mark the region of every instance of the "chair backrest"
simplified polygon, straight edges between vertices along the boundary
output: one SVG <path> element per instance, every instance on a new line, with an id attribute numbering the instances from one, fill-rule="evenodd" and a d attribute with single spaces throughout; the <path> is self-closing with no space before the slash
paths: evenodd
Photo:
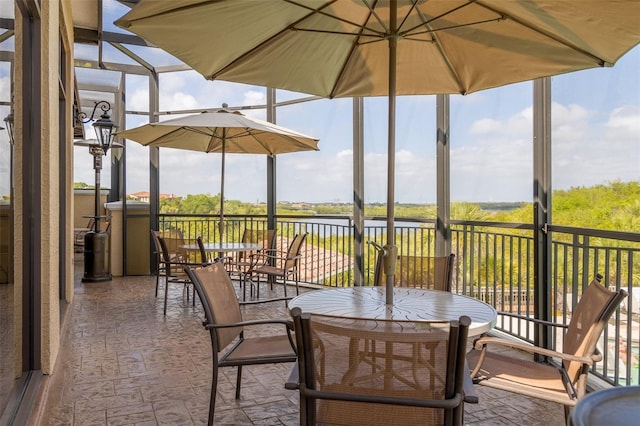
<path id="1" fill-rule="evenodd" d="M 262 229 L 258 230 L 250 230 L 249 237 L 247 242 L 260 244 L 262 249 L 270 249 L 274 248 L 275 244 L 276 231 L 272 229 L 271 230 Z"/>
<path id="2" fill-rule="evenodd" d="M 160 246 L 161 250 L 162 260 L 166 263 L 170 263 L 170 253 L 167 244 L 165 240 L 162 236 L 158 235 L 157 236 L 157 240 Z"/>
<path id="3" fill-rule="evenodd" d="M 164 269 L 167 276 L 171 276 L 174 275 L 175 271 L 172 271 L 171 254 L 168 247 L 166 240 L 162 236 L 157 235 L 157 240 L 160 246 L 161 260 L 164 265 L 165 269 Z"/>
<path id="4" fill-rule="evenodd" d="M 451 254 L 447 256 L 431 257 L 399 255 L 396 265 L 395 282 L 395 287 L 404 287 L 421 288 L 445 291 L 451 291 L 452 270 L 455 259 L 455 255 Z M 385 286 L 385 275 L 383 269 L 383 255 L 379 251 L 376 263 L 374 275 L 374 282 L 376 286 Z"/>
<path id="5" fill-rule="evenodd" d="M 171 228 L 161 232 L 160 236 L 164 239 L 168 249 L 168 252 L 172 255 L 176 255 L 183 256 L 186 260 L 187 256 L 186 250 L 180 247 L 186 244 L 181 230 L 176 228 Z"/>
<path id="6" fill-rule="evenodd" d="M 471 321 L 467 316 L 451 322 L 422 322 L 360 319 L 304 314 L 297 307 L 292 310 L 298 353 L 298 367 L 300 395 L 301 424 L 373 424 L 396 425 L 432 424 L 437 425 L 461 422 L 464 375 L 469 373 L 464 366 L 468 327 Z"/>
<path id="7" fill-rule="evenodd" d="M 293 240 L 289 246 L 287 252 L 286 259 L 284 263 L 283 268 L 285 271 L 289 271 L 297 267 L 299 260 L 300 252 L 306 237 L 307 233 L 302 234 L 296 234 Z"/>
<path id="8" fill-rule="evenodd" d="M 261 245 L 261 250 L 273 249 L 275 245 L 276 230 L 256 229 L 245 229 L 242 238 L 242 243 L 255 243 Z M 252 253 L 239 251 L 237 254 L 238 260 L 242 259 Z"/>
<path id="9" fill-rule="evenodd" d="M 158 231 L 152 230 L 150 230 L 152 243 L 153 243 L 153 253 L 156 257 L 158 263 L 162 262 L 164 261 L 163 257 L 162 250 L 158 237 L 159 237 L 159 235 Z"/>
<path id="10" fill-rule="evenodd" d="M 201 259 L 201 263 L 204 264 L 208 263 L 208 258 L 204 245 L 201 235 L 196 238 L 196 242 L 198 246 L 200 254 Z"/>
<path id="11" fill-rule="evenodd" d="M 563 353 L 581 356 L 590 356 L 595 353 L 598 340 L 609 319 L 627 294 L 625 290 L 610 291 L 601 284 L 602 276 L 598 274 L 586 289 L 573 311 L 564 340 Z M 579 377 L 582 363 L 574 361 L 562 361 L 570 379 L 573 383 Z"/>
<path id="12" fill-rule="evenodd" d="M 101 219 L 100 224 L 100 230 L 103 232 L 107 233 L 110 231 L 111 221 L 111 217 L 109 216 L 106 217 Z"/>
<path id="13" fill-rule="evenodd" d="M 167 239 L 157 234 L 157 239 L 161 248 L 161 255 L 162 253 L 161 261 L 166 275 L 172 277 L 180 277 L 184 278 L 184 267 L 188 261 L 187 256 L 176 256 L 170 251 Z"/>
<path id="14" fill-rule="evenodd" d="M 198 294 L 204 309 L 206 321 L 206 325 L 217 325 L 241 322 L 242 317 L 238 300 L 231 280 L 222 262 L 218 261 L 208 266 L 194 269 L 190 268 L 185 269 Z M 232 327 L 228 328 L 219 328 L 211 330 L 214 349 L 217 353 L 238 337 L 243 331 L 243 327 Z"/>

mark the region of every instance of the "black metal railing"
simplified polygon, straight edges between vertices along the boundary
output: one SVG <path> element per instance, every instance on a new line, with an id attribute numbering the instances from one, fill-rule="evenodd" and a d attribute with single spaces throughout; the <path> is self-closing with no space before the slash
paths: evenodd
<path id="1" fill-rule="evenodd" d="M 629 296 L 605 329 L 599 345 L 604 360 L 592 368 L 592 373 L 613 384 L 629 385 L 640 383 L 639 347 L 640 335 L 639 307 L 640 295 L 640 235 L 632 233 L 554 226 L 550 226 L 549 231 L 552 239 L 551 252 L 550 312 L 555 321 L 566 324 L 582 292 L 597 273 L 603 274 L 605 286 L 628 291 Z M 451 249 L 456 257 L 451 291 L 476 298 L 492 305 L 498 310 L 533 317 L 534 297 L 533 225 L 524 224 L 466 221 L 451 221 Z M 284 250 L 295 234 L 308 232 L 300 268 L 300 280 L 305 283 L 333 287 L 351 286 L 354 280 L 353 221 L 349 216 L 301 216 L 290 215 L 277 217 L 277 246 Z M 400 253 L 433 256 L 435 252 L 434 220 L 401 218 L 396 221 L 396 241 Z M 189 241 L 201 235 L 205 241 L 219 241 L 219 217 L 215 215 L 160 215 L 160 229 L 179 229 Z M 245 228 L 266 229 L 266 217 L 258 215 L 227 215 L 224 221 L 225 241 L 239 241 Z M 534 340 L 533 328 L 530 322 L 499 315 L 497 329 L 529 342 Z M 382 244 L 386 242 L 385 218 L 376 217 L 365 220 L 364 239 Z M 372 285 L 376 254 L 373 247 L 365 244 L 364 263 L 364 285 Z M 563 335 L 553 335 L 553 349 L 562 350 Z"/>

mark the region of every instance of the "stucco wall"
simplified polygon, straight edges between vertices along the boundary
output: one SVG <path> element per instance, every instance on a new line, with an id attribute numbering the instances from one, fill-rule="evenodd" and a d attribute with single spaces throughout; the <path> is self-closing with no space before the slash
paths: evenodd
<path id="1" fill-rule="evenodd" d="M 52 371 L 58 351 L 60 339 L 59 272 L 60 262 L 59 241 L 60 237 L 59 216 L 60 206 L 59 167 L 59 140 L 58 136 L 59 110 L 58 100 L 59 40 L 59 2 L 42 2 L 41 71 L 42 90 L 41 111 L 41 139 L 42 143 L 41 154 L 41 221 L 42 227 L 41 250 L 41 303 L 42 325 L 41 343 L 42 359 L 42 372 L 49 375 Z"/>
<path id="2" fill-rule="evenodd" d="M 93 216 L 95 212 L 95 189 L 76 189 L 73 191 L 74 197 L 73 224 L 74 228 L 86 228 L 90 219 L 86 216 Z M 99 212 L 100 215 L 106 215 L 106 211 L 104 207 L 108 197 L 109 191 L 103 189 L 100 193 L 100 205 L 101 209 Z"/>

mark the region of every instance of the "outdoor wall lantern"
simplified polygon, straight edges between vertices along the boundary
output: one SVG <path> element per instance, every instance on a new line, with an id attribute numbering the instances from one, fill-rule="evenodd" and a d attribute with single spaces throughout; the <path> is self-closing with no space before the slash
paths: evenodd
<path id="1" fill-rule="evenodd" d="M 100 196 L 100 177 L 102 166 L 102 158 L 110 148 L 122 147 L 122 145 L 113 143 L 114 130 L 118 127 L 110 118 L 109 113 L 111 106 L 108 101 L 98 101 L 94 106 L 91 116 L 87 117 L 86 113 L 76 111 L 75 118 L 76 122 L 86 124 L 92 121 L 97 140 L 77 142 L 75 144 L 89 147 L 89 151 L 93 158 L 93 166 L 95 173 L 95 200 L 93 220 L 93 229 L 87 232 L 84 237 L 84 274 L 81 282 L 88 282 L 109 281 L 112 277 L 110 271 L 109 257 L 107 252 L 108 244 L 108 233 L 101 230 L 100 221 L 108 218 L 101 215 Z M 99 107 L 102 112 L 99 118 L 94 118 Z"/>
<path id="2" fill-rule="evenodd" d="M 4 120 L 9 137 L 9 141 L 12 146 L 13 146 L 14 142 L 14 119 L 13 112 L 10 112 L 4 119 Z"/>

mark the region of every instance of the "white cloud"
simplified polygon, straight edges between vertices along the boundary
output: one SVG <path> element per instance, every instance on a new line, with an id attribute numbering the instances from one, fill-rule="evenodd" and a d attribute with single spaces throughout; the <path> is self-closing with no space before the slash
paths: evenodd
<path id="1" fill-rule="evenodd" d="M 635 106 L 627 105 L 613 110 L 609 117 L 609 121 L 605 124 L 608 128 L 614 131 L 622 130 L 623 131 L 636 136 L 636 142 L 640 137 L 640 106 Z"/>
<path id="2" fill-rule="evenodd" d="M 127 101 L 127 109 L 135 111 L 148 111 L 149 107 L 149 94 L 148 89 L 144 88 L 136 88 L 133 93 L 128 96 Z"/>
<path id="3" fill-rule="evenodd" d="M 470 131 L 471 134 L 479 134 L 477 135 L 490 134 L 500 130 L 501 123 L 497 120 L 485 118 L 486 119 L 481 119 L 476 121 L 471 128 Z"/>

